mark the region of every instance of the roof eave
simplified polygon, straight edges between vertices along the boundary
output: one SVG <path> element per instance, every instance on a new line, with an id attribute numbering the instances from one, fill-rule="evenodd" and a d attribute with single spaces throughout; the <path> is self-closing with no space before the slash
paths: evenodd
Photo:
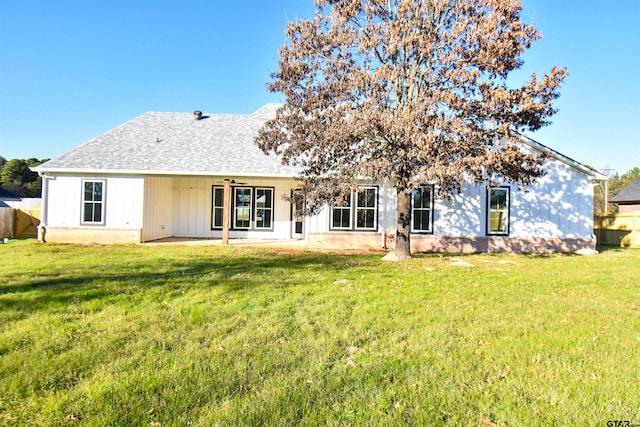
<path id="1" fill-rule="evenodd" d="M 633 205 L 640 204 L 640 200 L 621 200 L 613 198 L 610 201 L 609 199 L 609 203 L 613 203 L 621 205 Z"/>
<path id="2" fill-rule="evenodd" d="M 140 170 L 106 169 L 84 168 L 54 168 L 56 167 L 44 168 L 36 167 L 31 170 L 40 174 L 63 174 L 61 173 L 76 174 L 109 175 L 134 175 L 147 176 L 151 175 L 158 176 L 204 176 L 227 177 L 245 177 L 268 178 L 294 178 L 298 175 L 289 173 L 258 173 L 236 172 L 232 171 L 228 172 L 210 171 L 188 171 L 166 170 Z"/>

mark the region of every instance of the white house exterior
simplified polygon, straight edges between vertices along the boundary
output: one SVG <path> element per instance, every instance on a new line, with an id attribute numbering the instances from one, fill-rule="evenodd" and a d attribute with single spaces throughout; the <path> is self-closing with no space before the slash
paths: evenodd
<path id="1" fill-rule="evenodd" d="M 303 239 L 309 247 L 369 248 L 393 248 L 396 230 L 396 197 L 393 183 L 364 181 L 352 195 L 350 206 L 326 207 L 318 216 L 302 217 L 297 215 L 290 198 L 298 186 L 295 168 L 281 165 L 279 159 L 263 154 L 253 141 L 260 126 L 275 113 L 276 105 L 268 105 L 251 115 L 204 115 L 200 120 L 187 113 L 146 113 L 36 168 L 43 177 L 41 240 L 60 242 L 138 243 L 171 237 L 217 239 L 222 237 L 222 199 L 225 178 L 231 182 L 231 215 L 230 238 L 279 239 Z M 531 187 L 506 186 L 494 189 L 465 185 L 462 192 L 450 200 L 435 198 L 433 188 L 427 185 L 414 194 L 412 210 L 412 251 L 484 252 L 489 251 L 545 252 L 572 252 L 596 247 L 593 232 L 593 181 L 603 178 L 600 174 L 523 136 L 522 150 L 547 150 L 553 155 L 543 164 L 547 174 Z"/>

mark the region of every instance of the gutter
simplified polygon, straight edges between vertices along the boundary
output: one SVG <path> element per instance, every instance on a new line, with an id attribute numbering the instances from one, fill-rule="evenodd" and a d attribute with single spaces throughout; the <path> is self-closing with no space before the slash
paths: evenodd
<path id="1" fill-rule="evenodd" d="M 124 170 L 114 169 L 98 169 L 76 168 L 44 168 L 36 167 L 31 169 L 41 175 L 48 173 L 90 174 L 99 175 L 107 174 L 114 175 L 132 175 L 155 176 L 193 176 L 216 177 L 226 177 L 231 176 L 243 178 L 249 178 L 253 177 L 260 178 L 274 178 L 287 179 L 296 177 L 299 175 L 293 174 L 263 173 L 254 173 L 227 171 L 218 171 L 214 172 L 208 171 L 194 171 L 150 170 L 128 169 Z"/>

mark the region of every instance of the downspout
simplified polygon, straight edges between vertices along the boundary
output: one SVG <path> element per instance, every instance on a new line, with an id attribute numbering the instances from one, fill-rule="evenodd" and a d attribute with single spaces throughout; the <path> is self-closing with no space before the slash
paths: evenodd
<path id="1" fill-rule="evenodd" d="M 37 172 L 42 179 L 41 196 L 41 214 L 40 223 L 38 227 L 37 238 L 40 243 L 46 243 L 46 230 L 48 219 L 48 181 L 51 177 L 42 172 Z"/>

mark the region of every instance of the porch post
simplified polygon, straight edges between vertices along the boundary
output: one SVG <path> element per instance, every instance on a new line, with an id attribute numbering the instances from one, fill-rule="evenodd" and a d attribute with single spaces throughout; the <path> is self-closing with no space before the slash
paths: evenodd
<path id="1" fill-rule="evenodd" d="M 231 196 L 230 179 L 224 179 L 223 206 L 223 219 L 222 242 L 223 245 L 228 245 L 229 238 L 230 218 Z"/>

